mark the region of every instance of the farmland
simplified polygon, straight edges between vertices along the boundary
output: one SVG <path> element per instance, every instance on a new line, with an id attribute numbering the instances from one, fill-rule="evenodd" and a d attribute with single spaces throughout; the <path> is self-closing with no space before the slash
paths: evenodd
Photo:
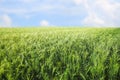
<path id="1" fill-rule="evenodd" d="M 119 80 L 120 76 L 120 29 L 118 28 L 0 28 L 0 80 Z"/>

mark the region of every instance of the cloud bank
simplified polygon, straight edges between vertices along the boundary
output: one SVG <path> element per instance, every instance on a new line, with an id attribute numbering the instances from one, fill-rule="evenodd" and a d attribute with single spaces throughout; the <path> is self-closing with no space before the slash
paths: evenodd
<path id="1" fill-rule="evenodd" d="M 13 24 L 16 23 L 18 25 L 28 25 L 28 22 L 31 22 L 32 25 L 38 25 L 47 26 L 49 25 L 49 21 L 52 22 L 52 24 L 60 26 L 68 25 L 75 26 L 96 26 L 107 27 L 111 26 L 120 27 L 120 22 L 119 24 L 120 18 L 120 1 L 118 0 L 56 0 L 58 1 L 54 0 L 11 0 L 9 1 L 5 0 L 1 0 L 0 3 L 0 17 L 1 15 L 0 21 L 0 25 L 7 25 L 5 26 L 15 25 Z M 45 20 L 49 20 L 47 21 Z M 11 22 L 15 22 L 13 23 Z M 24 22 L 21 22 L 22 21 Z M 23 23 L 25 24 L 22 24 Z"/>
<path id="2" fill-rule="evenodd" d="M 5 15 L 0 16 L 0 26 L 3 27 L 10 27 L 12 25 L 12 21 L 10 17 L 8 15 L 4 14 Z"/>
<path id="3" fill-rule="evenodd" d="M 49 26 L 49 22 L 45 20 L 41 20 L 43 21 L 40 21 L 40 26 Z"/>

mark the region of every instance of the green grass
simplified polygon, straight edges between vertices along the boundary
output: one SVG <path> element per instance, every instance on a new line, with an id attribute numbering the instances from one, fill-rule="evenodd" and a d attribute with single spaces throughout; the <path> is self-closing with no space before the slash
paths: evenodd
<path id="1" fill-rule="evenodd" d="M 119 80 L 120 78 L 120 28 L 0 28 L 0 80 Z"/>

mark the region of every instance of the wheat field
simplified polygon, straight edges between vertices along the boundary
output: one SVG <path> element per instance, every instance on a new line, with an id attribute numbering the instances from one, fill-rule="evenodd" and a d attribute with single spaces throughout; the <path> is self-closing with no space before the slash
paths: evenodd
<path id="1" fill-rule="evenodd" d="M 0 28 L 0 80 L 120 80 L 120 28 Z"/>

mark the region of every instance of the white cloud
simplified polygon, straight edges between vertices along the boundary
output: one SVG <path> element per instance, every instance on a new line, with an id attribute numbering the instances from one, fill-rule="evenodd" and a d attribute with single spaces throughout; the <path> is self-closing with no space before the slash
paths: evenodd
<path id="1" fill-rule="evenodd" d="M 97 8 L 100 9 L 106 14 L 110 17 L 112 18 L 116 18 L 117 16 L 118 15 L 114 15 L 119 12 L 120 12 L 119 10 L 120 8 L 120 3 L 114 2 L 110 2 L 110 0 L 97 0 L 96 3 L 95 3 Z"/>
<path id="2" fill-rule="evenodd" d="M 86 9 L 88 15 L 87 15 L 83 21 L 83 25 L 86 24 L 84 25 L 95 26 L 116 26 L 118 23 L 114 21 L 118 20 L 119 16 L 118 14 L 120 13 L 119 8 L 120 10 L 120 3 L 114 2 L 116 1 L 110 2 L 110 0 L 91 0 L 91 2 L 88 1 L 90 0 L 83 0 L 83 4 Z M 120 22 L 120 19 L 119 20 Z"/>
<path id="3" fill-rule="evenodd" d="M 83 25 L 92 26 L 103 26 L 105 23 L 105 21 L 100 18 L 94 10 L 93 8 L 92 10 L 91 4 L 87 1 L 89 0 L 83 0 L 84 7 L 85 7 L 88 14 L 83 21 Z"/>
<path id="4" fill-rule="evenodd" d="M 37 0 L 19 0 L 20 2 L 25 3 L 32 3 L 36 1 Z"/>
<path id="5" fill-rule="evenodd" d="M 41 20 L 43 21 L 40 21 L 40 26 L 49 26 L 49 22 L 45 20 Z"/>
<path id="6" fill-rule="evenodd" d="M 104 20 L 100 19 L 96 14 L 88 14 L 90 15 L 86 17 L 83 21 L 84 24 L 88 26 L 90 25 L 93 26 L 101 26 L 105 24 Z"/>
<path id="7" fill-rule="evenodd" d="M 3 27 L 10 27 L 12 25 L 12 21 L 10 17 L 11 16 L 6 15 L 8 14 L 3 14 L 5 15 L 0 16 L 0 26 Z"/>
<path id="8" fill-rule="evenodd" d="M 84 0 L 73 0 L 76 5 L 80 5 Z"/>
<path id="9" fill-rule="evenodd" d="M 22 7 L 20 8 L 0 8 L 0 11 L 5 13 L 12 14 L 24 14 L 30 12 L 28 10 Z"/>

